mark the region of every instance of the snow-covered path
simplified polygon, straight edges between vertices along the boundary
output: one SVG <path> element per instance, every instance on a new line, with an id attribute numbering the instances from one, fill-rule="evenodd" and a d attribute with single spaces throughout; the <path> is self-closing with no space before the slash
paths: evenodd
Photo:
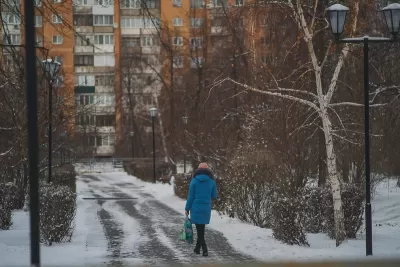
<path id="1" fill-rule="evenodd" d="M 178 240 L 179 233 L 183 222 L 183 215 L 157 200 L 151 195 L 143 191 L 140 186 L 116 179 L 105 174 L 85 174 L 79 179 L 86 184 L 86 191 L 80 192 L 87 201 L 93 201 L 98 204 L 97 213 L 108 242 L 108 257 L 110 262 L 121 263 L 134 261 L 146 264 L 199 263 L 233 263 L 254 261 L 254 259 L 236 251 L 232 247 L 221 233 L 211 229 L 207 229 L 206 236 L 210 252 L 207 258 L 193 254 L 193 245 L 189 245 Z"/>

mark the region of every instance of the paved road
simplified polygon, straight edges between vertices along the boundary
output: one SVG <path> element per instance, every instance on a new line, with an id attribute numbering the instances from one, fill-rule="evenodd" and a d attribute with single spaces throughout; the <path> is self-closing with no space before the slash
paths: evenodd
<path id="1" fill-rule="evenodd" d="M 107 239 L 110 262 L 113 266 L 122 266 L 126 259 L 143 259 L 145 264 L 157 265 L 207 263 L 234 263 L 255 261 L 250 257 L 242 254 L 234 250 L 221 233 L 210 229 L 206 230 L 206 238 L 209 249 L 209 258 L 193 254 L 193 246 L 178 240 L 178 233 L 182 226 L 183 218 L 181 214 L 155 199 L 153 196 L 143 191 L 141 187 L 131 183 L 123 183 L 115 181 L 103 174 L 82 175 L 82 180 L 87 184 L 89 189 L 87 193 L 93 197 L 106 198 L 97 200 L 99 207 L 97 215 L 103 227 L 104 233 Z M 127 224 L 134 225 L 136 231 L 132 231 Z M 132 247 L 123 246 L 129 240 Z M 137 232 L 137 236 L 132 236 L 132 232 Z M 116 209 L 120 213 L 115 213 Z"/>
<path id="2" fill-rule="evenodd" d="M 178 240 L 178 234 L 183 222 L 183 215 L 158 201 L 151 195 L 143 191 L 141 187 L 131 183 L 123 183 L 110 179 L 104 174 L 82 175 L 82 180 L 87 183 L 89 190 L 85 193 L 100 198 L 117 198 L 117 200 L 113 199 L 96 200 L 99 206 L 98 215 L 108 242 L 109 262 L 112 266 L 122 266 L 126 259 L 142 259 L 145 264 L 158 265 L 208 263 L 234 263 L 255 261 L 250 257 L 242 254 L 234 250 L 221 233 L 208 228 L 206 232 L 206 238 L 209 249 L 209 258 L 193 254 L 193 246 Z M 125 243 L 131 244 L 132 247 L 126 247 Z M 134 227 L 136 231 L 133 231 L 128 227 Z M 136 232 L 137 236 L 133 236 L 131 232 Z"/>

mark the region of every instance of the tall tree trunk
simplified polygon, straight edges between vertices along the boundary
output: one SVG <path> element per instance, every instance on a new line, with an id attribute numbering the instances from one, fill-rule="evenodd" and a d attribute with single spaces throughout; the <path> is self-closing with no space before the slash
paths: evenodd
<path id="1" fill-rule="evenodd" d="M 332 125 L 327 111 L 326 109 L 321 111 L 323 127 L 324 131 L 327 156 L 327 160 L 328 180 L 331 187 L 332 195 L 333 199 L 334 217 L 335 228 L 336 246 L 338 246 L 345 240 L 346 236 L 344 225 L 344 216 L 342 207 L 341 192 L 339 174 L 337 170 L 337 158 L 334 149 L 334 143 L 332 132 Z"/>
<path id="2" fill-rule="evenodd" d="M 318 147 L 319 151 L 318 160 L 318 186 L 323 186 L 326 182 L 326 149 L 324 132 L 322 130 L 318 130 Z"/>

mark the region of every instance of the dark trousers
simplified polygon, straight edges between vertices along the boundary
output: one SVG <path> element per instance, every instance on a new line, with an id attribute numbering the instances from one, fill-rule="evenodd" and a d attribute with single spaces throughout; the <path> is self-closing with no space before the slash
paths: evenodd
<path id="1" fill-rule="evenodd" d="M 205 245 L 205 224 L 196 224 L 197 236 L 197 243 L 195 243 L 199 246 Z"/>

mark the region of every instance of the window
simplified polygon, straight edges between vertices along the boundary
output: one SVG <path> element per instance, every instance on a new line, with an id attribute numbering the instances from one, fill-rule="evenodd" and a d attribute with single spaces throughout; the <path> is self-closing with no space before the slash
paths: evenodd
<path id="1" fill-rule="evenodd" d="M 94 43 L 98 45 L 113 45 L 114 43 L 114 36 L 112 35 L 95 35 L 94 38 Z"/>
<path id="2" fill-rule="evenodd" d="M 121 0 L 120 5 L 120 6 L 123 10 L 124 8 L 127 9 L 140 9 L 141 7 L 141 0 Z"/>
<path id="3" fill-rule="evenodd" d="M 114 146 L 115 142 L 115 136 L 113 135 L 109 135 L 111 136 L 96 136 L 96 146 Z"/>
<path id="4" fill-rule="evenodd" d="M 159 27 L 160 23 L 159 19 L 155 18 L 144 18 L 142 17 L 138 18 L 125 17 L 121 18 L 121 27 L 124 28 L 154 28 Z"/>
<path id="5" fill-rule="evenodd" d="M 106 127 L 115 126 L 115 115 L 97 115 L 96 118 L 96 126 L 99 127 Z"/>
<path id="6" fill-rule="evenodd" d="M 183 19 L 181 18 L 173 18 L 173 26 L 183 26 Z"/>
<path id="7" fill-rule="evenodd" d="M 42 27 L 43 25 L 42 20 L 42 16 L 36 16 L 35 15 L 34 20 L 35 27 Z"/>
<path id="8" fill-rule="evenodd" d="M 101 106 L 114 106 L 115 104 L 115 95 L 113 94 L 101 93 L 96 95 L 95 96 L 95 101 L 96 105 Z"/>
<path id="9" fill-rule="evenodd" d="M 36 35 L 36 47 L 43 47 L 43 36 L 39 35 Z"/>
<path id="10" fill-rule="evenodd" d="M 128 48 L 139 47 L 140 45 L 140 38 L 138 37 L 134 38 L 123 38 L 122 41 L 122 47 L 124 48 Z"/>
<path id="11" fill-rule="evenodd" d="M 42 7 L 42 0 L 34 0 L 34 6 L 40 7 L 41 5 Z"/>
<path id="12" fill-rule="evenodd" d="M 204 7 L 205 3 L 205 1 L 203 0 L 190 0 L 190 7 L 193 8 L 200 8 Z"/>
<path id="13" fill-rule="evenodd" d="M 2 12 L 2 17 L 5 24 L 16 25 L 17 25 L 21 24 L 21 20 L 20 16 L 14 13 L 8 12 Z"/>
<path id="14" fill-rule="evenodd" d="M 150 47 L 154 45 L 153 38 L 154 37 L 149 36 L 145 36 L 141 38 L 141 43 L 142 47 Z"/>
<path id="15" fill-rule="evenodd" d="M 94 55 L 94 66 L 100 66 L 104 67 L 108 66 L 111 67 L 115 66 L 115 59 L 114 54 L 105 54 L 101 55 Z"/>
<path id="16" fill-rule="evenodd" d="M 87 46 L 91 45 L 91 39 L 90 37 L 94 38 L 92 37 L 94 36 L 89 36 L 75 35 L 75 45 L 78 46 Z"/>
<path id="17" fill-rule="evenodd" d="M 54 14 L 52 16 L 52 23 L 57 24 L 63 23 L 62 22 L 62 15 L 58 15 Z"/>
<path id="18" fill-rule="evenodd" d="M 95 86 L 113 86 L 114 84 L 114 75 L 96 75 L 95 78 Z"/>
<path id="19" fill-rule="evenodd" d="M 83 106 L 84 105 L 94 104 L 94 94 L 79 94 L 79 99 L 77 100 L 79 100 L 78 104 Z"/>
<path id="20" fill-rule="evenodd" d="M 180 7 L 182 6 L 182 0 L 173 0 L 173 6 Z"/>
<path id="21" fill-rule="evenodd" d="M 202 48 L 203 41 L 203 37 L 193 37 L 191 38 L 190 39 L 190 47 L 191 49 Z"/>
<path id="22" fill-rule="evenodd" d="M 20 6 L 20 0 L 8 0 L 4 1 L 7 5 L 8 6 Z"/>
<path id="23" fill-rule="evenodd" d="M 75 76 L 75 85 L 78 86 L 95 86 L 95 76 L 93 75 L 78 75 L 80 76 Z"/>
<path id="24" fill-rule="evenodd" d="M 3 44 L 10 45 L 20 45 L 21 43 L 21 35 L 19 34 L 3 34 Z"/>
<path id="25" fill-rule="evenodd" d="M 235 6 L 243 6 L 244 4 L 244 0 L 235 0 Z"/>
<path id="26" fill-rule="evenodd" d="M 173 67 L 176 68 L 183 68 L 183 57 L 178 55 L 175 55 L 173 58 Z"/>
<path id="27" fill-rule="evenodd" d="M 62 0 L 53 0 L 53 3 L 62 3 L 64 1 Z"/>
<path id="28" fill-rule="evenodd" d="M 145 7 L 150 9 L 159 8 L 159 5 L 157 5 L 159 2 L 155 0 L 145 0 Z"/>
<path id="29" fill-rule="evenodd" d="M 204 58 L 198 57 L 200 58 L 191 58 L 191 68 L 198 68 L 203 66 L 204 62 Z"/>
<path id="30" fill-rule="evenodd" d="M 216 7 L 227 7 L 227 0 L 213 0 L 213 5 Z"/>
<path id="31" fill-rule="evenodd" d="M 52 36 L 52 43 L 55 44 L 62 44 L 63 42 L 63 36 L 59 35 L 55 36 Z"/>
<path id="32" fill-rule="evenodd" d="M 113 5 L 113 0 L 95 0 L 95 5 L 98 5 L 107 7 L 111 5 Z"/>
<path id="33" fill-rule="evenodd" d="M 173 45 L 176 46 L 182 46 L 183 44 L 183 37 L 173 37 Z"/>
<path id="34" fill-rule="evenodd" d="M 77 116 L 76 120 L 76 124 L 80 126 L 94 126 L 95 124 L 95 116 L 93 115 L 89 115 L 84 114 Z"/>
<path id="35" fill-rule="evenodd" d="M 113 25 L 113 15 L 94 15 L 94 25 L 99 25 L 97 26 L 106 25 Z"/>
<path id="36" fill-rule="evenodd" d="M 73 15 L 74 22 L 74 26 L 93 26 L 93 16 L 91 15 Z"/>
<path id="37" fill-rule="evenodd" d="M 63 63 L 63 59 L 62 56 L 56 56 L 55 55 L 54 60 L 62 64 Z"/>
<path id="38" fill-rule="evenodd" d="M 74 65 L 81 66 L 93 66 L 94 62 L 94 56 L 92 55 L 78 55 L 74 56 Z"/>
<path id="39" fill-rule="evenodd" d="M 190 19 L 191 23 L 191 27 L 194 28 L 199 28 L 203 26 L 204 22 L 204 18 L 192 18 Z"/>
<path id="40" fill-rule="evenodd" d="M 73 2 L 74 6 L 88 6 L 89 4 L 89 0 L 74 0 Z"/>

